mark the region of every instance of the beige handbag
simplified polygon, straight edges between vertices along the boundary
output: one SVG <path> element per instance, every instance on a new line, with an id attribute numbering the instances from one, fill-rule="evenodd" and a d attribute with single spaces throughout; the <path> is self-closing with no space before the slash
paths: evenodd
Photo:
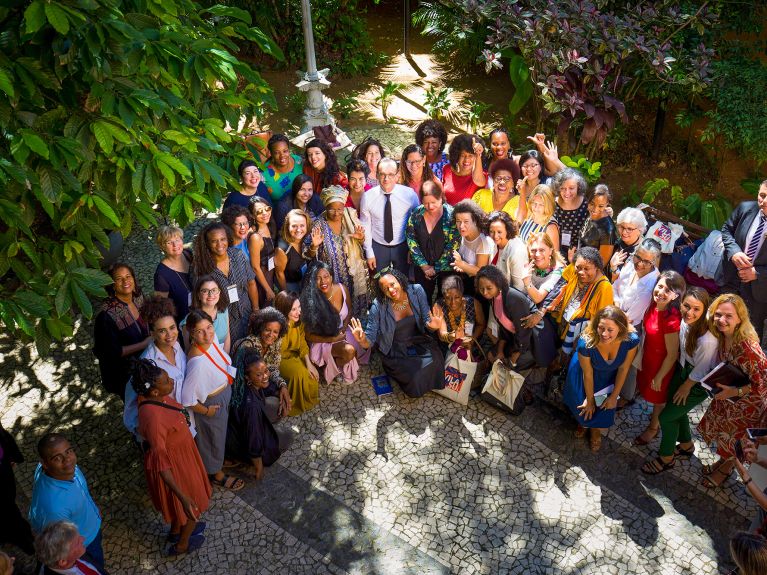
<path id="1" fill-rule="evenodd" d="M 498 408 L 511 413 L 514 415 L 518 415 L 523 411 L 524 407 L 520 392 L 524 384 L 525 378 L 518 373 L 510 369 L 499 359 L 494 362 L 490 373 L 482 390 L 481 398 L 485 401 Z"/>

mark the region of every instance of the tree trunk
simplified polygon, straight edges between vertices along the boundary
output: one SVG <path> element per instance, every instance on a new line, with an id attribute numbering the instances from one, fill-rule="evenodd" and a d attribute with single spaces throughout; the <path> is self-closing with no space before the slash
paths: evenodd
<path id="1" fill-rule="evenodd" d="M 658 100 L 651 150 L 651 157 L 655 162 L 659 159 L 661 147 L 663 131 L 665 123 L 667 107 L 667 98 L 665 97 Z"/>

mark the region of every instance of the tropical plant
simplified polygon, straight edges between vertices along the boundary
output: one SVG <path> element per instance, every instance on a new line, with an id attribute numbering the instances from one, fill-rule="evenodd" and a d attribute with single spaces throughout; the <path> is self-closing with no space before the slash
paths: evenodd
<path id="1" fill-rule="evenodd" d="M 601 161 L 592 162 L 583 155 L 577 155 L 572 157 L 564 155 L 559 158 L 565 166 L 579 170 L 589 184 L 594 184 L 600 181 L 602 175 L 601 170 Z"/>
<path id="2" fill-rule="evenodd" d="M 504 55 L 509 56 L 509 76 L 515 88 L 515 93 L 508 105 L 508 111 L 511 116 L 517 115 L 524 107 L 534 94 L 534 87 L 531 79 L 530 70 L 524 58 L 518 54 L 511 53 L 508 49 Z M 487 61 L 491 61 L 490 56 L 486 56 Z"/>
<path id="3" fill-rule="evenodd" d="M 449 0 L 426 0 L 419 3 L 419 8 L 413 12 L 412 21 L 414 25 L 421 28 L 424 35 L 437 38 L 432 47 L 433 52 L 459 70 L 466 70 L 475 65 L 485 46 L 485 39 L 487 32 L 485 22 L 471 21 L 460 17 L 453 2 Z"/>
<path id="4" fill-rule="evenodd" d="M 353 112 L 357 110 L 359 106 L 359 102 L 358 100 L 359 94 L 355 93 L 350 93 L 350 94 L 336 98 L 333 102 L 331 110 L 335 115 L 343 119 L 347 119 L 351 116 Z"/>
<path id="5" fill-rule="evenodd" d="M 466 109 L 465 118 L 467 129 L 470 133 L 479 133 L 483 117 L 486 111 L 490 109 L 492 105 L 477 101 L 467 100 L 465 103 Z"/>
<path id="6" fill-rule="evenodd" d="M 431 86 L 425 91 L 424 106 L 429 117 L 435 119 L 440 120 L 444 118 L 446 113 L 453 105 L 451 98 L 453 92 L 452 88 L 438 88 L 435 86 Z"/>
<path id="7" fill-rule="evenodd" d="M 375 100 L 379 103 L 384 120 L 389 121 L 388 114 L 388 108 L 392 101 L 397 91 L 398 91 L 404 87 L 404 85 L 396 82 L 388 81 Z"/>
<path id="8" fill-rule="evenodd" d="M 700 194 L 696 193 L 685 195 L 680 185 L 671 185 L 667 178 L 656 178 L 646 182 L 643 187 L 640 202 L 652 205 L 659 196 L 666 192 L 670 192 L 672 211 L 678 216 L 688 221 L 702 226 L 708 229 L 720 229 L 732 211 L 732 206 L 729 201 L 720 195 L 706 199 L 702 198 Z"/>
<path id="9" fill-rule="evenodd" d="M 121 0 L 33 0 L 0 7 L 0 131 L 0 310 L 0 320 L 6 333 L 18 339 L 34 339 L 40 353 L 47 350 L 52 340 L 70 336 L 76 313 L 93 316 L 92 298 L 103 297 L 110 278 L 99 269 L 99 245 L 107 246 L 107 231 L 118 230 L 127 236 L 136 222 L 145 227 L 156 224 L 158 211 L 182 225 L 192 220 L 198 207 L 215 210 L 228 184 L 236 184 L 230 169 L 236 158 L 229 148 L 232 138 L 225 125 L 237 125 L 243 117 L 251 119 L 260 108 L 275 105 L 271 89 L 258 73 L 235 57 L 236 41 L 251 41 L 276 58 L 283 56 L 277 46 L 252 24 L 247 11 L 217 5 L 202 9 L 190 0 Z"/>

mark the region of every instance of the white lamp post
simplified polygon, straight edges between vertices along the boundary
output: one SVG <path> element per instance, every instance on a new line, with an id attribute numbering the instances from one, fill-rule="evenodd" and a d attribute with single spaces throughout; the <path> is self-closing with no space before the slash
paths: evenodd
<path id="1" fill-rule="evenodd" d="M 317 70 L 311 13 L 310 0 L 302 0 L 302 18 L 307 64 L 307 71 L 303 74 L 299 73 L 300 80 L 296 86 L 300 90 L 306 93 L 307 101 L 303 116 L 303 123 L 302 132 L 308 132 L 314 127 L 336 124 L 324 101 L 322 91 L 331 85 L 327 78 L 330 69 Z"/>

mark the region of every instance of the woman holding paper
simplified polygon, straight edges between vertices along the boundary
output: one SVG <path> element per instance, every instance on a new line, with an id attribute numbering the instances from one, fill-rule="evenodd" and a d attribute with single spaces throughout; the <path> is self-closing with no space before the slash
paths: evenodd
<path id="1" fill-rule="evenodd" d="M 719 487 L 731 475 L 734 465 L 734 446 L 736 441 L 744 437 L 748 427 L 763 427 L 767 416 L 767 358 L 762 350 L 755 330 L 750 321 L 748 311 L 742 298 L 733 294 L 724 294 L 717 297 L 711 305 L 708 314 L 709 329 L 717 337 L 719 359 L 732 364 L 740 369 L 750 381 L 750 385 L 739 387 L 717 384 L 721 390 L 715 395 L 698 428 L 707 444 L 716 442 L 719 458 L 715 464 L 704 466 L 702 485 L 709 488 Z"/>
<path id="2" fill-rule="evenodd" d="M 574 437 L 583 438 L 589 428 L 589 443 L 592 451 L 598 451 L 601 446 L 602 430 L 613 425 L 619 394 L 635 356 L 639 342 L 639 338 L 624 312 L 614 305 L 608 305 L 596 313 L 584 330 L 578 341 L 576 350 L 571 359 L 562 399 L 579 422 Z"/>
<path id="3" fill-rule="evenodd" d="M 679 345 L 680 349 L 679 362 L 672 377 L 667 397 L 667 403 L 659 418 L 662 438 L 658 456 L 643 465 L 642 472 L 649 475 L 655 475 L 674 467 L 676 457 L 690 459 L 694 450 L 688 413 L 708 397 L 699 382 L 717 363 L 718 340 L 709 330 L 706 315 L 710 300 L 708 293 L 700 287 L 689 287 L 684 295 L 680 306 L 682 319 L 679 335 Z"/>

